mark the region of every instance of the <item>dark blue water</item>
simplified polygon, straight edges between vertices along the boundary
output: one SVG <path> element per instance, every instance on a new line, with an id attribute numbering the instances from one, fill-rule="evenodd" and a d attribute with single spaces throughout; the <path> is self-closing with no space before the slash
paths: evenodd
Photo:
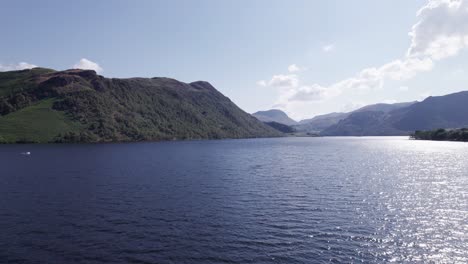
<path id="1" fill-rule="evenodd" d="M 119 144 L 87 145 L 0 145 L 0 263 L 295 263 L 360 262 L 463 263 L 468 261 L 468 143 L 410 141 L 403 138 L 284 138 L 268 139 Z M 21 155 L 30 150 L 31 155 Z"/>

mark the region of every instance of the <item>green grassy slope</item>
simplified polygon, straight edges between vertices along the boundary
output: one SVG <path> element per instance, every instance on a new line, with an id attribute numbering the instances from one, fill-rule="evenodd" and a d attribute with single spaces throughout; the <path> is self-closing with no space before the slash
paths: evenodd
<path id="1" fill-rule="evenodd" d="M 42 143 L 54 141 L 57 135 L 67 133 L 71 131 L 78 131 L 82 129 L 81 125 L 70 120 L 70 117 L 61 111 L 57 111 L 52 109 L 53 104 L 57 99 L 44 99 L 35 104 L 4 116 L 0 116 L 0 142 L 6 143 L 21 142 L 37 142 Z"/>

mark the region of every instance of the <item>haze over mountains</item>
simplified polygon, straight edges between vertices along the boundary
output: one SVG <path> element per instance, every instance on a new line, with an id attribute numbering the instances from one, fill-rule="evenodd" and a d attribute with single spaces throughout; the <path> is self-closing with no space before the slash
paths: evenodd
<path id="1" fill-rule="evenodd" d="M 0 142 L 6 143 L 19 142 L 105 142 L 159 140 L 267 137 L 282 136 L 280 132 L 264 124 L 242 110 L 208 83 L 202 81 L 186 83 L 167 78 L 132 78 L 126 79 L 106 78 L 91 70 L 74 70 L 58 71 L 41 68 L 35 68 L 30 70 L 0 72 Z"/>
<path id="2" fill-rule="evenodd" d="M 442 128 L 459 128 L 468 126 L 468 92 L 460 92 L 443 96 L 429 97 L 421 102 L 413 102 L 390 104 L 377 104 L 366 106 L 348 113 L 334 113 L 317 116 L 313 118 L 304 120 L 292 125 L 295 130 L 301 132 L 311 132 L 318 133 L 323 136 L 378 136 L 401 135 L 408 135 L 417 130 L 428 130 Z M 273 121 L 281 123 L 279 119 Z"/>

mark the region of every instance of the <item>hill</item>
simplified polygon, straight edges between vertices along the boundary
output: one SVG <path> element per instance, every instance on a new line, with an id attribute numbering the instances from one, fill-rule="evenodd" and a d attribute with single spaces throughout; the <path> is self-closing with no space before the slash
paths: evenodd
<path id="1" fill-rule="evenodd" d="M 442 128 L 459 128 L 468 126 L 468 96 L 468 92 L 460 92 L 443 96 L 430 97 L 421 102 L 409 103 L 409 105 L 399 104 L 401 107 L 386 112 L 378 109 L 375 112 L 373 108 L 362 111 L 356 111 L 343 120 L 321 132 L 321 135 L 332 136 L 344 136 L 348 135 L 357 136 L 405 135 L 407 135 L 417 130 L 430 130 Z"/>
<path id="2" fill-rule="evenodd" d="M 132 78 L 126 79 L 106 78 L 91 70 L 75 70 L 57 71 L 40 68 L 0 73 L 0 141 L 5 142 L 104 142 L 191 139 L 213 139 L 281 136 L 281 133 L 259 121 L 239 108 L 228 98 L 223 95 L 207 82 L 202 81 L 186 83 L 167 78 Z"/>
<path id="3" fill-rule="evenodd" d="M 329 127 L 323 130 L 320 134 L 324 136 L 383 136 L 406 135 L 410 132 L 399 130 L 390 125 L 386 121 L 388 118 L 389 114 L 381 111 L 363 111 L 361 112 L 354 112 L 344 119 L 340 121 L 336 124 Z"/>
<path id="4" fill-rule="evenodd" d="M 328 135 L 358 135 L 370 133 L 382 133 L 389 128 L 380 128 L 378 123 L 375 119 L 377 114 L 367 113 L 368 112 L 381 112 L 385 114 L 395 110 L 407 107 L 415 103 L 416 102 L 403 103 L 387 104 L 383 103 L 368 105 L 348 113 L 333 113 L 317 116 L 313 118 L 300 121 L 298 125 L 293 127 L 299 131 L 320 133 Z M 401 134 L 401 132 L 390 128 L 388 134 Z M 338 126 L 338 123 L 349 117 L 348 119 Z"/>
<path id="5" fill-rule="evenodd" d="M 252 114 L 255 117 L 259 120 L 263 122 L 274 122 L 279 123 L 290 126 L 293 125 L 297 124 L 297 122 L 289 117 L 286 113 L 280 110 L 274 109 L 270 109 L 272 110 L 263 111 L 259 111 Z"/>

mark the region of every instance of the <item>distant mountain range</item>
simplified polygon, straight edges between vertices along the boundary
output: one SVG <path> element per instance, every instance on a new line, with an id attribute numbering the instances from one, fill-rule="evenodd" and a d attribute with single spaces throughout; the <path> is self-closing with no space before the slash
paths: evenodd
<path id="1" fill-rule="evenodd" d="M 303 132 L 310 132 L 319 133 L 324 136 L 373 136 L 396 135 L 408 135 L 417 130 L 429 130 L 441 128 L 455 128 L 468 127 L 468 92 L 461 92 L 444 96 L 430 97 L 421 102 L 414 102 L 390 104 L 377 104 L 366 106 L 354 111 L 347 113 L 333 113 L 314 117 L 310 119 L 306 119 L 291 125 L 296 131 Z M 281 120 L 270 120 L 276 122 L 281 123 Z"/>
<path id="2" fill-rule="evenodd" d="M 228 98 L 223 95 L 207 82 L 202 81 L 187 83 L 167 78 L 132 78 L 126 79 L 106 78 L 91 70 L 74 70 L 58 71 L 42 68 L 36 68 L 29 70 L 0 72 L 0 143 L 27 142 L 107 142 L 185 139 L 208 139 L 282 136 L 281 132 L 259 121 L 239 108 Z"/>

